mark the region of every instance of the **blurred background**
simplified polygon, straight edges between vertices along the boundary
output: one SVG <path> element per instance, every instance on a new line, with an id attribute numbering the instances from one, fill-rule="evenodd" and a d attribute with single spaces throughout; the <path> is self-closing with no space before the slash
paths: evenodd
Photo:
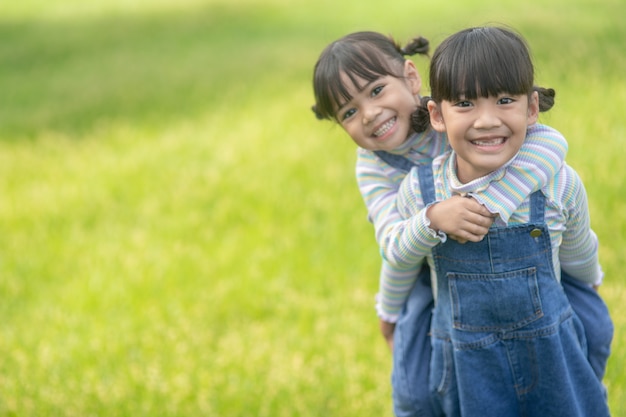
<path id="1" fill-rule="evenodd" d="M 313 117 L 312 69 L 322 49 L 335 39 L 356 30 L 373 30 L 392 35 L 402 43 L 419 34 L 429 39 L 433 50 L 446 36 L 464 27 L 493 23 L 513 26 L 526 38 L 534 55 L 538 84 L 557 90 L 556 106 L 540 120 L 560 130 L 569 141 L 568 163 L 577 169 L 587 186 L 593 227 L 600 239 L 600 257 L 606 277 L 601 291 L 615 319 L 616 334 L 606 379 L 613 416 L 626 416 L 625 285 L 622 276 L 626 243 L 624 144 L 626 5 L 624 0 L 554 0 L 526 2 L 508 0 L 400 1 L 172 0 L 25 0 L 0 3 L 0 342 L 0 416 L 391 416 L 390 354 L 380 334 L 373 306 L 381 260 L 354 177 L 355 146 L 339 127 Z M 426 82 L 428 59 L 414 58 Z"/>

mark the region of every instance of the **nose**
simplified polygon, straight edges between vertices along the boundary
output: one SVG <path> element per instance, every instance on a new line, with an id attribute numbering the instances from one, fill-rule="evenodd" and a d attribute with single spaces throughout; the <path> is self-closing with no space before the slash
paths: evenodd
<path id="1" fill-rule="evenodd" d="M 498 115 L 494 106 L 490 105 L 481 105 L 479 113 L 474 123 L 474 127 L 477 129 L 488 129 L 500 126 L 502 122 Z"/>
<path id="2" fill-rule="evenodd" d="M 372 123 L 377 117 L 380 113 L 381 111 L 380 107 L 375 105 L 369 104 L 362 109 L 362 123 L 365 125 Z"/>

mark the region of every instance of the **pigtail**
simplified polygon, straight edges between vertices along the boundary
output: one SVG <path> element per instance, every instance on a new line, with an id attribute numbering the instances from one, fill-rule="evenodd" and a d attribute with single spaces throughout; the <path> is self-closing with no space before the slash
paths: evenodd
<path id="1" fill-rule="evenodd" d="M 319 110 L 317 105 L 313 105 L 311 108 L 311 109 L 315 115 L 315 117 L 319 120 L 325 120 L 327 117 L 324 116 Z"/>
<path id="2" fill-rule="evenodd" d="M 412 127 L 415 132 L 420 133 L 427 131 L 431 127 L 430 122 L 430 116 L 427 105 L 431 98 L 427 96 L 420 99 L 420 104 L 416 110 L 411 114 L 411 123 Z"/>
<path id="3" fill-rule="evenodd" d="M 534 86 L 532 90 L 538 92 L 539 100 L 539 111 L 542 112 L 550 110 L 553 107 L 555 99 L 555 90 L 551 88 L 545 88 L 537 86 Z"/>
<path id="4" fill-rule="evenodd" d="M 398 48 L 399 52 L 404 56 L 408 55 L 409 56 L 416 55 L 414 54 L 419 54 L 428 56 L 429 48 L 429 42 L 427 39 L 420 36 L 413 39 L 408 43 L 404 47 Z"/>

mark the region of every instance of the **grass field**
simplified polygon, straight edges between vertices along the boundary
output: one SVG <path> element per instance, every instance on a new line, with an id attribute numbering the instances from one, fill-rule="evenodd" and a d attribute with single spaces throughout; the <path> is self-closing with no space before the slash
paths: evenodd
<path id="1" fill-rule="evenodd" d="M 626 3 L 622 0 L 549 0 L 539 5 L 516 1 L 395 1 L 391 2 L 251 0 L 93 0 L 25 0 L 0 3 L 0 416 L 268 416 L 390 416 L 390 355 L 378 332 L 373 306 L 379 263 L 372 231 L 354 181 L 354 145 L 333 124 L 316 121 L 312 113 L 311 72 L 325 44 L 353 30 L 370 29 L 392 34 L 402 41 L 421 33 L 437 45 L 445 36 L 465 26 L 496 22 L 512 25 L 526 36 L 533 50 L 539 84 L 557 89 L 557 105 L 541 119 L 564 133 L 570 144 L 568 159 L 585 181 L 606 280 L 601 290 L 615 319 L 616 335 L 606 380 L 613 417 L 626 417 L 626 286 L 620 276 L 626 253 L 626 170 L 621 160 L 625 152 L 626 60 L 624 53 Z M 422 75 L 426 75 L 426 60 L 415 59 Z"/>

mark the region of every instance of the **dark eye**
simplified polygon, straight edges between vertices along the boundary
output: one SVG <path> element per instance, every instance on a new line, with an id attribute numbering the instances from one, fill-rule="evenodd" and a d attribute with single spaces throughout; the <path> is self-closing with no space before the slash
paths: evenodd
<path id="1" fill-rule="evenodd" d="M 371 92 L 371 96 L 374 97 L 380 94 L 384 88 L 384 86 L 380 85 L 382 86 L 377 86 L 373 88 Z"/>
<path id="2" fill-rule="evenodd" d="M 508 97 L 503 97 L 498 100 L 499 105 L 500 104 L 510 104 L 516 101 L 512 98 Z"/>
<path id="3" fill-rule="evenodd" d="M 340 115 L 340 120 L 345 120 L 349 118 L 356 113 L 356 109 L 352 108 L 347 110 Z"/>
<path id="4" fill-rule="evenodd" d="M 469 107 L 473 104 L 470 101 L 466 100 L 462 100 L 455 102 L 454 106 L 464 108 Z"/>

